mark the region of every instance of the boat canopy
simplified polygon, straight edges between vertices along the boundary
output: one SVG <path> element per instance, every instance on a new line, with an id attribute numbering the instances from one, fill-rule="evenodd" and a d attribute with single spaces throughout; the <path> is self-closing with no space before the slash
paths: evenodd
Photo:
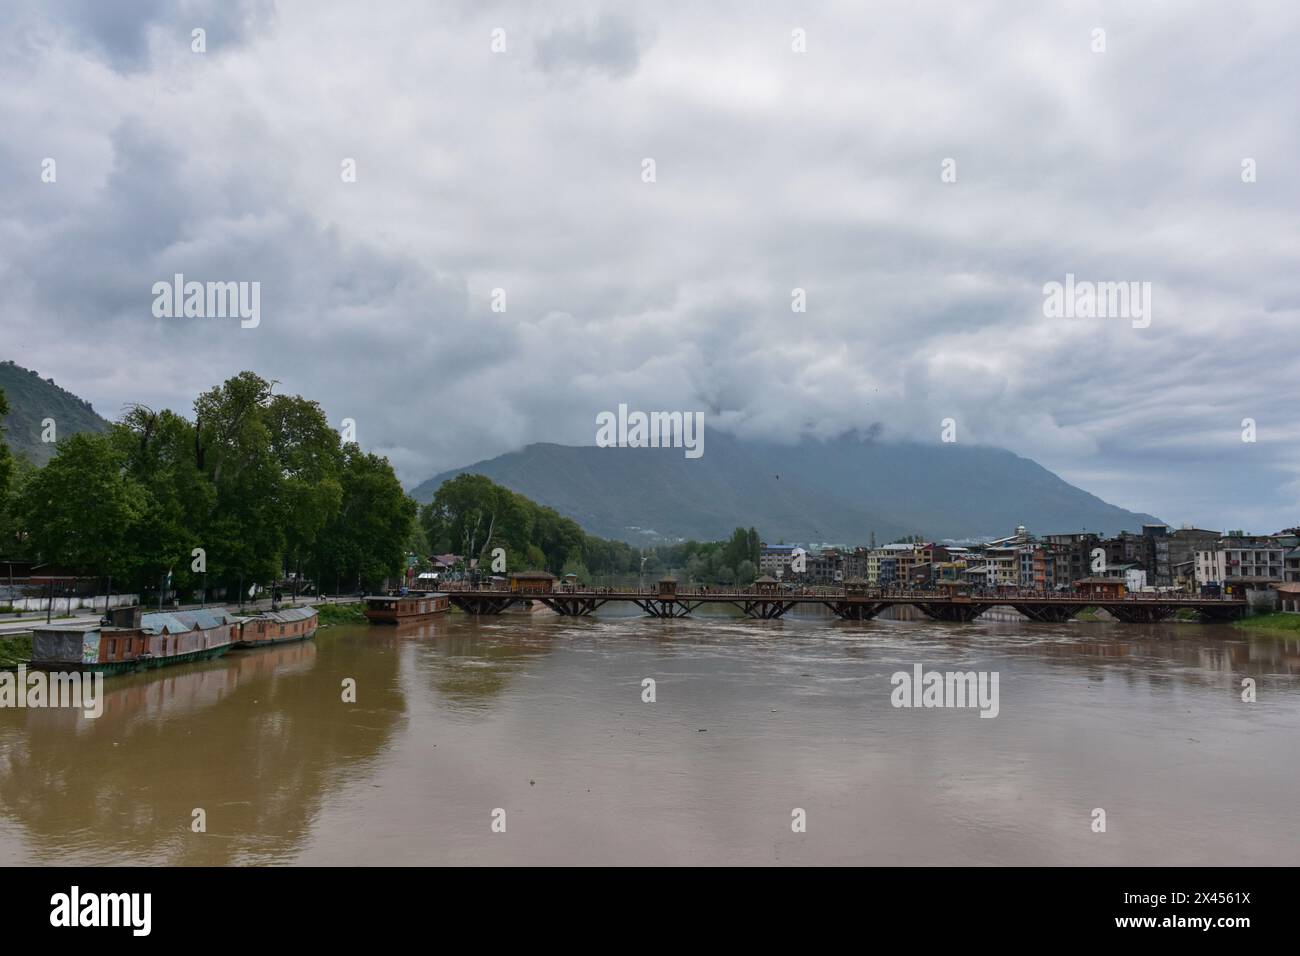
<path id="1" fill-rule="evenodd" d="M 238 622 L 237 618 L 222 609 L 198 609 L 189 611 L 163 612 L 147 613 L 142 615 L 141 629 L 143 633 L 151 635 L 186 633 L 195 630 L 206 630 Z"/>
<path id="2" fill-rule="evenodd" d="M 317 609 L 313 607 L 298 607 L 268 612 L 257 616 L 278 623 L 291 623 L 310 619 L 317 616 Z"/>

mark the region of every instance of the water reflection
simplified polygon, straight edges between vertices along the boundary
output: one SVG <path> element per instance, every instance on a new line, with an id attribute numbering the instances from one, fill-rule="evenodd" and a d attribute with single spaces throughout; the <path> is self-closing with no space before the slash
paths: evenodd
<path id="1" fill-rule="evenodd" d="M 0 860 L 5 863 L 78 861 L 105 864 L 140 862 L 205 865 L 273 861 L 293 855 L 325 795 L 350 775 L 362 774 L 389 741 L 401 720 L 404 704 L 397 690 L 397 656 L 367 647 L 362 633 L 349 635 L 322 631 L 321 648 L 313 641 L 231 653 L 216 661 L 112 678 L 105 682 L 105 711 L 99 719 L 88 719 L 74 709 L 0 712 L 0 816 L 15 827 L 14 839 L 0 839 Z M 342 678 L 357 680 L 358 702 L 352 706 L 341 701 Z M 206 810 L 207 833 L 197 834 L 190 830 L 194 808 Z"/>
<path id="2" fill-rule="evenodd" d="M 1300 641 L 1216 625 L 1039 624 L 994 616 L 965 625 L 914 620 L 902 612 L 867 622 L 843 622 L 812 608 L 758 623 L 728 613 L 668 622 L 612 613 L 582 620 L 524 612 L 479 619 L 452 613 L 402 627 L 326 627 L 316 641 L 232 655 L 219 661 L 109 680 L 104 717 L 94 722 L 73 711 L 0 711 L 0 862 L 425 864 L 432 863 L 1042 863 L 1053 864 L 1294 863 L 1300 828 L 1292 807 L 1299 774 L 1291 754 L 1300 724 Z M 998 670 L 1002 709 L 993 721 L 972 711 L 897 709 L 890 705 L 890 675 L 915 663 L 942 670 Z M 1113 832 L 1098 840 L 1088 827 L 1092 807 L 1106 807 Z M 509 838 L 491 834 L 487 813 L 497 806 L 510 811 Z M 788 828 L 793 806 L 809 811 L 809 832 L 796 838 Z M 1250 676 L 1260 687 L 1257 704 L 1241 702 L 1241 681 Z M 208 810 L 208 833 L 189 832 L 194 807 Z M 343 679 L 356 680 L 357 704 L 340 702 Z M 656 680 L 656 702 L 642 700 L 646 677 Z"/>

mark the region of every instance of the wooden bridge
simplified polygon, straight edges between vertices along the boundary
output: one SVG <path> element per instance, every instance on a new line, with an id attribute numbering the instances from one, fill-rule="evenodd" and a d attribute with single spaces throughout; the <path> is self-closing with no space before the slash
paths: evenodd
<path id="1" fill-rule="evenodd" d="M 623 589 L 565 585 L 518 587 L 512 582 L 492 585 L 448 584 L 441 589 L 455 606 L 474 615 L 499 614 L 514 605 L 536 600 L 562 616 L 587 616 L 609 602 L 633 603 L 647 615 L 658 618 L 684 618 L 705 604 L 731 605 L 755 619 L 778 619 L 798 605 L 822 605 L 844 620 L 870 620 L 893 605 L 911 605 L 937 621 L 969 622 L 992 607 L 1010 607 L 1035 622 L 1064 622 L 1088 607 L 1103 608 L 1123 623 L 1151 623 L 1164 620 L 1187 608 L 1210 620 L 1229 620 L 1243 616 L 1247 605 L 1244 598 L 1135 593 L 1118 596 L 1086 592 L 1015 591 L 966 593 L 941 590 L 909 590 L 858 586 L 781 588 L 754 584 L 748 588 L 678 587 L 672 582 L 662 582 L 654 588 Z"/>

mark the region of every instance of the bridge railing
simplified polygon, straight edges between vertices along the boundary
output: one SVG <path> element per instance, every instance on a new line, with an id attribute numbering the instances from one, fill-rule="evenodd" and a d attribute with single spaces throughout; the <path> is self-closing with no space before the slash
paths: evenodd
<path id="1" fill-rule="evenodd" d="M 760 592 L 751 586 L 698 586 L 678 587 L 672 592 L 662 592 L 656 587 L 627 587 L 556 585 L 553 590 L 541 593 L 513 592 L 507 582 L 447 582 L 437 587 L 438 591 L 502 594 L 515 594 L 520 598 L 563 597 L 606 597 L 616 599 L 655 599 L 673 597 L 684 599 L 713 598 L 747 600 L 783 600 L 793 598 L 808 600 L 877 600 L 944 603 L 955 597 L 985 604 L 1008 604 L 1025 601 L 1077 604 L 1122 603 L 1192 604 L 1243 603 L 1245 597 L 1162 593 L 1130 592 L 1123 595 L 1106 595 L 1090 591 L 990 590 L 953 591 L 946 588 L 927 589 L 905 588 L 846 588 L 842 586 L 787 585 Z"/>

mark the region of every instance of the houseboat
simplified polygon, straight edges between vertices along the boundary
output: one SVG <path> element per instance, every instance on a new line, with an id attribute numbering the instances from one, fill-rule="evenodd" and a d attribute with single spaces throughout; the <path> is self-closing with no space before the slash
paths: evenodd
<path id="1" fill-rule="evenodd" d="M 231 649 L 239 639 L 240 627 L 239 620 L 222 609 L 202 609 L 187 611 L 143 613 L 140 607 L 113 608 L 101 623 L 92 625 L 33 627 L 32 667 L 53 671 L 94 671 L 111 674 L 219 657 Z"/>
<path id="2" fill-rule="evenodd" d="M 242 648 L 261 647 L 310 639 L 314 636 L 318 628 L 318 613 L 315 607 L 300 607 L 267 612 L 242 620 L 239 640 L 235 647 Z"/>
<path id="3" fill-rule="evenodd" d="M 448 610 L 450 605 L 448 596 L 444 593 L 429 593 L 388 596 L 366 596 L 364 614 L 371 623 L 396 624 L 428 617 Z"/>

